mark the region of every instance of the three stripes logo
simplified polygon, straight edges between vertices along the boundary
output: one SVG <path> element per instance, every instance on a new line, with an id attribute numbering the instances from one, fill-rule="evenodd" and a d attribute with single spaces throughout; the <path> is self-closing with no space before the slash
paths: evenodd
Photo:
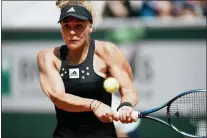
<path id="1" fill-rule="evenodd" d="M 79 78 L 79 68 L 75 68 L 73 69 L 69 69 L 69 78 L 74 79 L 75 78 Z"/>

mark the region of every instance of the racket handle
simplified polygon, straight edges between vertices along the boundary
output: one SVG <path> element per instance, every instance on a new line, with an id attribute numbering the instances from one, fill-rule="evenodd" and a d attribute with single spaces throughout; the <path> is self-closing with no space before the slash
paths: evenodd
<path id="1" fill-rule="evenodd" d="M 140 114 L 141 113 L 137 111 L 133 111 L 131 115 L 132 118 L 138 118 Z M 116 112 L 117 116 L 119 116 L 119 112 Z"/>

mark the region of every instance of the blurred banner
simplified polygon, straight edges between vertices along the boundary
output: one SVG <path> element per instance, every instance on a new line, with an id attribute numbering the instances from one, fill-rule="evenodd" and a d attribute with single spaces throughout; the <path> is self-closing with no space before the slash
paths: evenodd
<path id="1" fill-rule="evenodd" d="M 140 102 L 138 108 L 139 110 L 143 110 L 154 107 L 159 105 L 180 93 L 191 89 L 206 88 L 206 50 L 205 41 L 173 41 L 168 40 L 164 41 L 139 41 L 131 43 L 125 43 L 119 44 L 119 46 L 126 56 L 132 67 L 134 78 L 134 84 L 136 87 L 140 97 Z M 61 45 L 62 41 L 47 41 L 43 42 L 29 41 L 31 42 L 3 43 L 2 53 L 3 63 L 3 68 L 2 73 L 3 79 L 2 92 L 3 96 L 2 101 L 2 107 L 3 111 L 10 111 L 39 112 L 53 112 L 54 110 L 53 104 L 50 101 L 42 91 L 40 87 L 38 67 L 37 68 L 36 57 L 38 52 L 44 49 Z"/>

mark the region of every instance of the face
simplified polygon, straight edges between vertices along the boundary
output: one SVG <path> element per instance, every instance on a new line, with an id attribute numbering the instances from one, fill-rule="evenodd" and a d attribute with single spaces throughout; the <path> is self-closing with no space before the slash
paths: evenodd
<path id="1" fill-rule="evenodd" d="M 75 50 L 80 48 L 86 44 L 90 37 L 90 35 L 92 32 L 92 25 L 89 21 L 83 20 L 74 17 L 71 17 L 67 18 L 62 21 L 61 22 L 61 31 L 63 39 L 68 48 L 72 50 Z"/>

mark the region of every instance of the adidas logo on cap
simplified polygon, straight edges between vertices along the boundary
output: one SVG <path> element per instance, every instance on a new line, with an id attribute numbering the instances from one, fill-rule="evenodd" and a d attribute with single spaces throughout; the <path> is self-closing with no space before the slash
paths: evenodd
<path id="1" fill-rule="evenodd" d="M 72 7 L 66 12 L 76 12 L 74 8 Z"/>

